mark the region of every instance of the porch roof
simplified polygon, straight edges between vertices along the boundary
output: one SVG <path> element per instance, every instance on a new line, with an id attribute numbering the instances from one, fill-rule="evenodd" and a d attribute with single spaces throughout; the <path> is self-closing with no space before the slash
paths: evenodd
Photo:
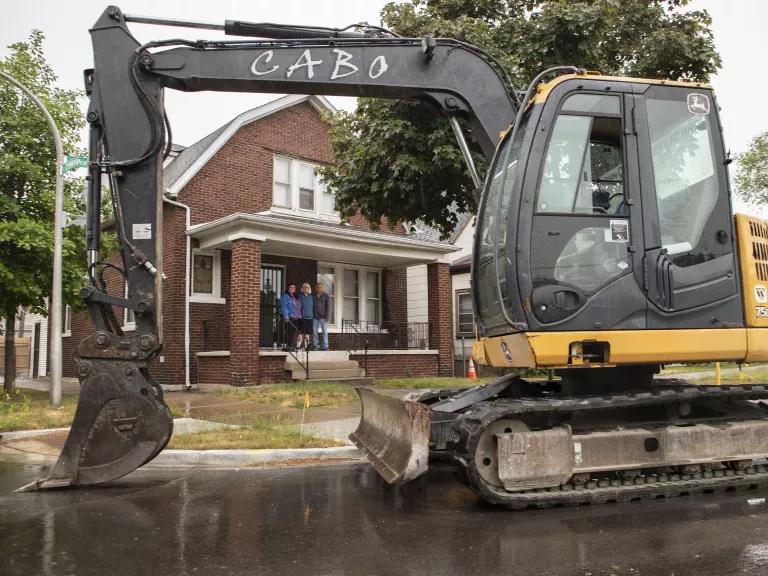
<path id="1" fill-rule="evenodd" d="M 262 241 L 262 253 L 329 261 L 338 261 L 352 264 L 394 267 L 434 262 L 448 262 L 447 255 L 460 249 L 450 244 L 379 232 L 337 223 L 306 219 L 268 212 L 255 214 L 235 213 L 219 219 L 190 227 L 187 234 L 198 240 L 200 248 L 230 249 L 233 241 L 244 238 Z"/>

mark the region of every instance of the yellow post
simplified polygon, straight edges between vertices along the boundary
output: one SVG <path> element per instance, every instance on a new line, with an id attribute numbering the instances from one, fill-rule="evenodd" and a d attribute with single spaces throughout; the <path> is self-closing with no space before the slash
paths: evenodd
<path id="1" fill-rule="evenodd" d="M 738 377 L 740 381 L 744 380 L 745 379 L 745 375 L 743 369 L 743 365 L 739 364 L 739 370 Z"/>
<path id="2" fill-rule="evenodd" d="M 715 365 L 715 373 L 716 385 L 721 385 L 721 373 L 720 362 L 716 362 Z"/>

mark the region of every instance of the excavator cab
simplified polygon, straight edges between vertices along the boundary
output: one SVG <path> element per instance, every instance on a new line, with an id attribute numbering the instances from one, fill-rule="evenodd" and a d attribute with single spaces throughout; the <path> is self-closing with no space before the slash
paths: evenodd
<path id="1" fill-rule="evenodd" d="M 476 319 L 480 336 L 489 337 L 524 331 L 540 332 L 623 331 L 730 328 L 744 325 L 724 149 L 718 117 L 711 90 L 700 85 L 571 74 L 539 86 L 533 104 L 501 143 L 486 183 L 475 236 L 473 279 Z M 610 337 L 603 351 L 603 364 L 609 362 Z"/>

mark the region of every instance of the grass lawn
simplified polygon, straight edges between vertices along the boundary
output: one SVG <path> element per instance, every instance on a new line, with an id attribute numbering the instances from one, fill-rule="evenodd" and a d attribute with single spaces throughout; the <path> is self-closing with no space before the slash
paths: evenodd
<path id="1" fill-rule="evenodd" d="M 290 382 L 292 383 L 275 384 L 246 388 L 225 388 L 213 390 L 211 394 L 252 401 L 257 403 L 272 404 L 287 408 L 302 408 L 304 404 L 305 392 L 309 393 L 310 407 L 328 407 L 357 401 L 358 397 L 354 387 L 343 384 L 319 382 Z"/>
<path id="2" fill-rule="evenodd" d="M 43 391 L 26 389 L 18 389 L 13 397 L 0 391 L 0 431 L 32 430 L 69 427 L 73 420 L 78 399 L 78 394 L 63 394 L 61 407 L 52 407 L 49 402 L 49 394 Z M 176 407 L 170 407 L 173 417 L 183 416 L 183 410 Z"/>
<path id="3" fill-rule="evenodd" d="M 667 366 L 662 370 L 661 374 L 670 374 L 694 372 L 698 372 L 715 371 L 715 363 L 697 363 L 695 364 L 686 364 Z M 730 369 L 738 369 L 738 364 L 730 362 L 721 362 L 721 370 Z"/>
<path id="4" fill-rule="evenodd" d="M 287 426 L 279 422 L 255 420 L 250 424 L 236 429 L 214 430 L 177 436 L 173 436 L 169 445 L 170 449 L 195 449 L 199 450 L 216 449 L 255 449 L 314 448 L 342 446 L 343 444 L 334 440 L 315 437 L 307 434 L 301 435 L 298 429 L 293 426 Z"/>
<path id="5" fill-rule="evenodd" d="M 738 373 L 722 374 L 721 377 L 721 384 L 741 384 L 745 385 L 752 384 L 765 384 L 768 380 L 768 367 L 764 369 L 746 372 L 743 372 L 743 378 L 739 379 Z M 697 384 L 716 384 L 714 374 L 713 375 L 702 378 L 691 380 Z"/>
<path id="6" fill-rule="evenodd" d="M 49 393 L 35 390 L 23 390 L 17 389 L 16 394 L 12 396 L 0 391 L 0 432 L 5 431 L 54 428 L 65 427 L 69 426 L 73 418 L 78 397 L 77 395 L 63 395 L 61 407 L 54 407 L 49 404 Z"/>
<path id="7" fill-rule="evenodd" d="M 491 378 L 484 378 L 475 380 L 471 380 L 464 378 L 438 377 L 425 377 L 423 378 L 394 378 L 377 380 L 377 385 L 389 388 L 407 388 L 420 389 L 433 388 L 437 389 L 458 388 L 466 388 L 485 383 L 493 379 Z"/>

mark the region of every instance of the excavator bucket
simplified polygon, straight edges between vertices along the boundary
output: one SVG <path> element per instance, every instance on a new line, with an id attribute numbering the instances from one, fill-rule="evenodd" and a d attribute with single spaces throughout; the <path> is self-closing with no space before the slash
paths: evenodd
<path id="1" fill-rule="evenodd" d="M 171 436 L 173 423 L 170 411 L 164 402 L 160 386 L 153 382 L 145 368 L 131 362 L 110 361 L 98 361 L 91 363 L 81 362 L 77 368 L 92 372 L 82 380 L 79 400 L 70 432 L 59 458 L 49 475 L 17 490 L 21 492 L 73 486 L 84 486 L 102 483 L 124 476 L 151 460 L 166 446 Z"/>
<path id="2" fill-rule="evenodd" d="M 431 412 L 426 405 L 410 401 L 404 401 L 376 393 L 366 388 L 356 388 L 362 404 L 362 416 L 357 430 L 350 435 L 350 439 L 363 451 L 381 476 L 390 484 L 398 484 L 407 482 L 425 473 L 428 466 Z"/>

